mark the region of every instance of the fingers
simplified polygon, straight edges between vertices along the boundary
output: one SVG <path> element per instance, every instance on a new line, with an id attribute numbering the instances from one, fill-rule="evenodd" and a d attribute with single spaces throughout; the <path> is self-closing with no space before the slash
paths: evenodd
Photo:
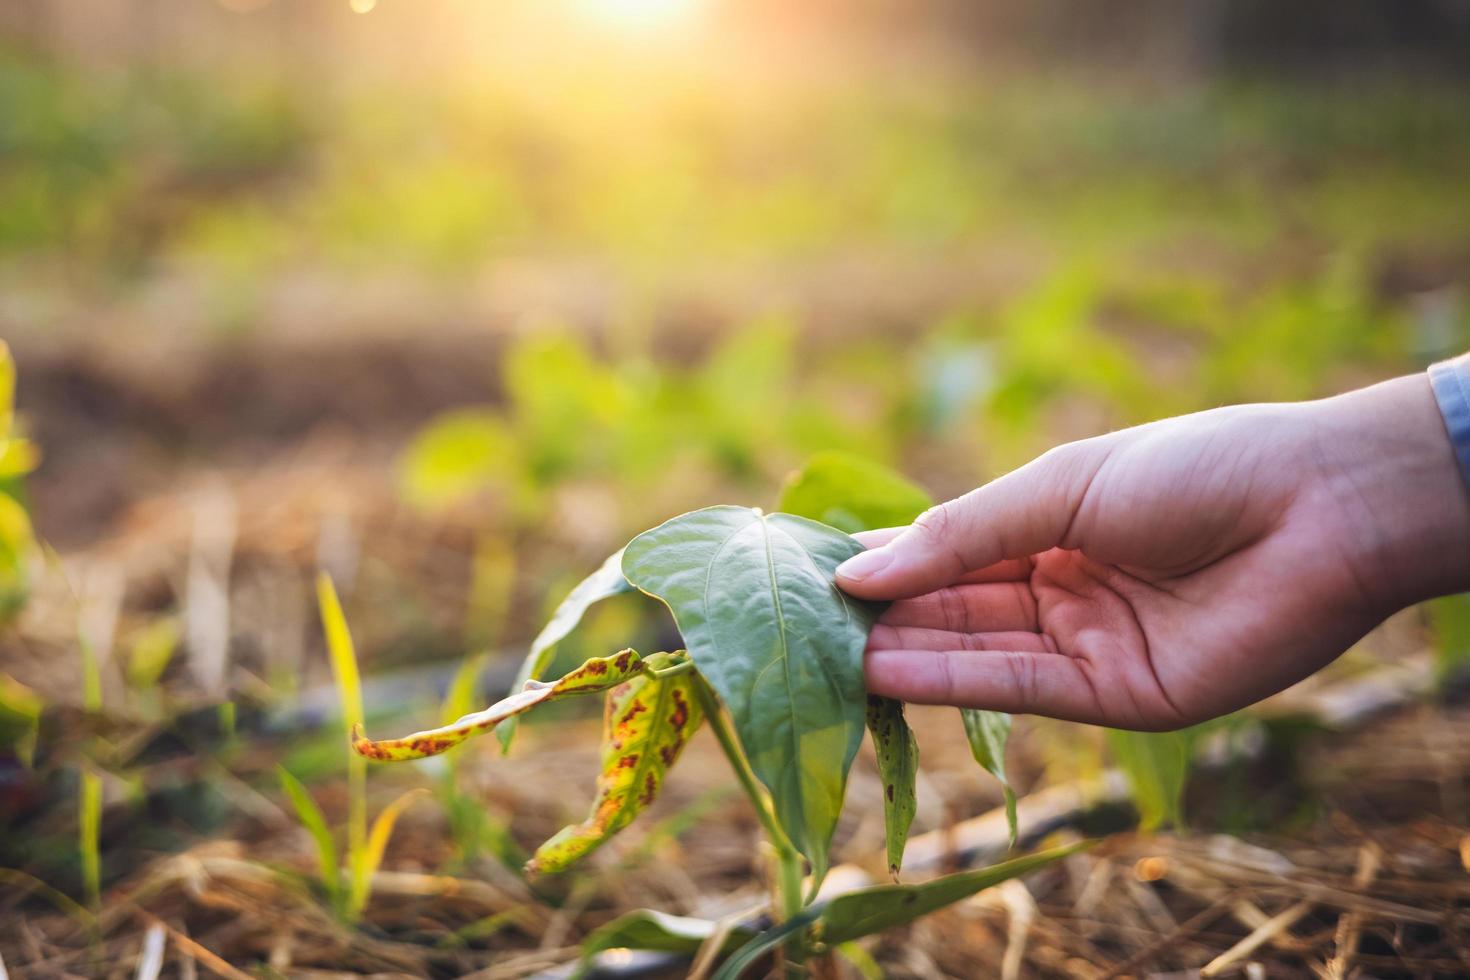
<path id="1" fill-rule="evenodd" d="M 1061 446 L 1025 466 L 963 496 L 929 509 L 904 531 L 884 541 L 885 532 L 871 532 L 874 546 L 843 563 L 837 570 L 837 583 L 847 592 L 866 599 L 898 599 L 927 593 L 1007 559 L 1021 559 L 1054 547 L 1063 546 L 1091 482 L 1106 456 L 1106 441 L 1097 439 Z"/>
<path id="2" fill-rule="evenodd" d="M 994 582 L 948 586 L 915 598 L 897 600 L 883 614 L 879 621 L 892 626 L 914 626 L 963 633 L 1015 630 L 1038 631 L 1039 625 L 1037 602 L 1027 582 Z"/>
<path id="3" fill-rule="evenodd" d="M 1058 652 L 1054 642 L 1043 634 L 1021 630 L 986 632 L 957 632 L 919 627 L 887 626 L 879 623 L 870 634 L 867 650 L 871 652 L 882 650 L 969 651 L 993 651 Z"/>
<path id="4" fill-rule="evenodd" d="M 909 650 L 872 650 L 864 658 L 868 692 L 913 703 L 953 705 L 1017 713 L 1028 713 L 1093 724 L 1104 724 L 1108 721 L 1087 671 L 1085 662 L 1059 653 L 1022 650 L 971 651 Z"/>

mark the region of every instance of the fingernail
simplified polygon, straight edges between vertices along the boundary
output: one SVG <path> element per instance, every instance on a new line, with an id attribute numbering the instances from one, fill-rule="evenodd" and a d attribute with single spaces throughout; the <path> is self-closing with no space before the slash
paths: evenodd
<path id="1" fill-rule="evenodd" d="M 891 550 L 885 546 L 859 553 L 838 566 L 837 574 L 841 577 L 854 582 L 860 582 L 890 565 L 893 557 Z"/>

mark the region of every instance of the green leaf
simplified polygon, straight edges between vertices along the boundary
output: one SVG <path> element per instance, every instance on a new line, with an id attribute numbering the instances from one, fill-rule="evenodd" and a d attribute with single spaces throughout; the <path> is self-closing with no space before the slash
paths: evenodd
<path id="1" fill-rule="evenodd" d="M 314 841 L 317 851 L 319 872 L 323 887 L 334 906 L 339 903 L 341 886 L 338 858 L 335 841 L 321 810 L 302 783 L 283 766 L 277 766 L 278 776 L 283 791 L 291 803 L 301 824 Z"/>
<path id="2" fill-rule="evenodd" d="M 902 702 L 869 694 L 867 713 L 867 726 L 875 747 L 880 778 L 883 784 L 887 859 L 890 873 L 896 878 L 900 869 L 910 826 L 916 811 L 916 782 L 918 770 L 918 748 L 916 738 L 905 720 Z"/>
<path id="3" fill-rule="evenodd" d="M 713 975 L 712 980 L 740 980 L 756 962 L 792 937 L 804 931 L 819 918 L 822 910 L 818 907 L 812 906 L 782 923 L 755 936 L 730 956 Z"/>
<path id="4" fill-rule="evenodd" d="M 1067 856 L 1088 845 L 1081 843 L 1036 853 L 981 869 L 953 874 L 920 884 L 876 886 L 847 893 L 832 899 L 821 911 L 818 929 L 821 940 L 833 945 L 844 943 L 910 922 L 1007 880 L 1024 875 Z"/>
<path id="5" fill-rule="evenodd" d="M 1173 825 L 1182 825 L 1181 804 L 1194 737 L 1189 730 L 1173 732 L 1142 732 L 1108 729 L 1107 740 L 1112 756 L 1127 778 L 1143 830 L 1153 830 L 1166 823 Z"/>
<path id="6" fill-rule="evenodd" d="M 583 944 L 581 953 L 584 964 L 599 952 L 615 948 L 624 948 L 693 955 L 714 935 L 721 924 L 710 920 L 671 915 L 651 909 L 639 909 L 624 915 L 590 933 Z M 755 934 L 753 930 L 737 925 L 730 929 L 721 946 L 721 953 L 731 952 L 750 940 Z"/>
<path id="7" fill-rule="evenodd" d="M 843 802 L 848 771 L 863 734 L 866 699 L 862 669 L 862 654 L 877 609 L 848 597 L 835 586 L 834 568 L 862 547 L 842 532 L 803 518 L 723 505 L 679 516 L 639 536 L 624 549 L 623 572 L 630 582 L 669 605 L 693 660 L 727 707 L 753 771 L 771 793 L 776 818 L 796 848 L 811 862 L 817 881 L 826 873 L 828 846 Z"/>
<path id="8" fill-rule="evenodd" d="M 704 717 L 694 687 L 698 680 L 692 672 L 660 679 L 644 673 L 608 693 L 606 699 L 601 772 L 598 779 L 597 796 L 587 820 L 565 828 L 539 847 L 526 869 L 528 874 L 561 872 L 596 849 L 629 823 L 657 797 L 667 773 Z"/>
<path id="9" fill-rule="evenodd" d="M 40 697 L 32 689 L 4 673 L 0 673 L 0 747 L 13 751 L 22 764 L 28 768 L 34 764 L 34 755 L 39 733 L 40 720 L 44 705 Z"/>
<path id="10" fill-rule="evenodd" d="M 507 719 L 523 713 L 541 703 L 569 696 L 601 692 L 617 686 L 643 671 L 645 662 L 635 651 L 628 649 L 608 657 L 590 659 L 555 682 L 527 681 L 524 689 L 480 711 L 463 716 L 451 724 L 393 739 L 373 741 L 365 736 L 360 724 L 352 730 L 352 747 L 361 756 L 382 761 L 405 761 L 439 754 L 471 737 L 488 732 Z"/>
<path id="11" fill-rule="evenodd" d="M 1017 800 L 1005 772 L 1005 752 L 1012 725 L 1012 717 L 1007 713 L 975 709 L 961 709 L 960 712 L 973 755 L 977 762 L 1002 783 L 1011 847 L 1015 847 L 1018 834 Z"/>
<path id="12" fill-rule="evenodd" d="M 495 413 L 477 408 L 447 412 L 433 420 L 414 439 L 399 462 L 399 479 L 402 492 L 411 504 L 429 510 L 450 505 L 493 487 L 515 486 L 524 469 L 518 442 L 508 425 Z"/>
<path id="13" fill-rule="evenodd" d="M 805 466 L 788 477 L 782 489 L 778 507 L 780 511 L 817 520 L 849 533 L 908 524 L 934 504 L 927 491 L 887 468 L 853 454 L 830 451 L 814 455 Z"/>
<path id="14" fill-rule="evenodd" d="M 624 576 L 622 568 L 623 549 L 607 558 L 599 568 L 576 586 L 560 604 L 534 640 L 511 689 L 520 690 L 528 681 L 537 679 L 550 663 L 556 645 L 574 630 L 590 607 L 601 600 L 633 591 L 633 587 Z M 498 736 L 503 751 L 508 751 L 518 722 L 512 719 L 501 727 Z"/>

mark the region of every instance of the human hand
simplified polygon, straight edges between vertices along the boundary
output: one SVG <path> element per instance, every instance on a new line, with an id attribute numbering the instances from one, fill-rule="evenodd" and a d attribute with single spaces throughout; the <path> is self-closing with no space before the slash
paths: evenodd
<path id="1" fill-rule="evenodd" d="M 1422 599 L 1470 588 L 1470 502 L 1426 378 L 1411 376 L 1319 402 L 1237 406 L 1174 418 L 1059 447 L 1014 472 L 927 512 L 911 526 L 858 535 L 869 549 L 838 568 L 838 584 L 854 597 L 894 601 L 872 632 L 865 659 L 869 691 L 903 700 L 1038 714 L 1123 728 L 1166 731 L 1221 715 L 1275 693 L 1324 666 L 1389 614 Z"/>

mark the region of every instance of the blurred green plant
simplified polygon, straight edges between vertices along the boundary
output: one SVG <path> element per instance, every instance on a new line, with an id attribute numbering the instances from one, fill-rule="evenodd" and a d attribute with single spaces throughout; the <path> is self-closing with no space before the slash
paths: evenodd
<path id="1" fill-rule="evenodd" d="M 29 581 L 29 568 L 36 546 L 33 530 L 23 502 L 23 479 L 38 463 L 38 453 L 33 443 L 16 434 L 14 403 L 16 383 L 16 368 L 8 346 L 0 339 L 0 623 L 7 621 L 17 613 L 24 603 Z"/>

